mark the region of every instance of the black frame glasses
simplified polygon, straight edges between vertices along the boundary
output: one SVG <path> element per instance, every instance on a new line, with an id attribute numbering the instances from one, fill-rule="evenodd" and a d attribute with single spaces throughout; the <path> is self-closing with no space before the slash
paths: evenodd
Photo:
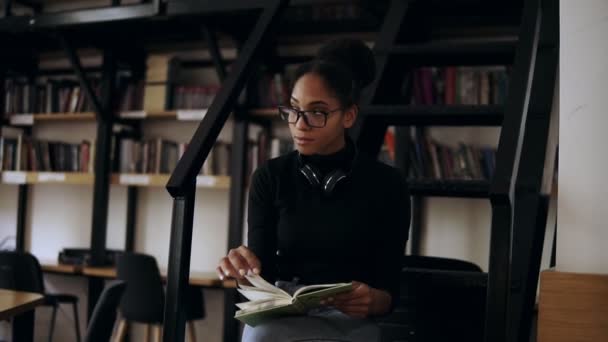
<path id="1" fill-rule="evenodd" d="M 344 108 L 339 108 L 332 110 L 301 110 L 288 106 L 278 106 L 279 115 L 282 119 L 290 124 L 295 124 L 302 116 L 307 126 L 315 128 L 322 128 L 326 126 L 328 116 L 331 113 L 342 110 Z"/>

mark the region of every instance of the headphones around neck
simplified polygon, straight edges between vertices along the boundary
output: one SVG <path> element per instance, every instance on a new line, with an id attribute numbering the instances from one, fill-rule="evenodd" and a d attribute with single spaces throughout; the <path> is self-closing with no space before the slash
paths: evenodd
<path id="1" fill-rule="evenodd" d="M 358 151 L 355 145 L 355 152 L 350 166 L 350 170 L 347 172 L 341 169 L 336 169 L 323 176 L 321 172 L 313 165 L 304 163 L 298 151 L 297 155 L 300 166 L 299 171 L 313 188 L 321 188 L 321 189 L 325 195 L 331 195 L 338 184 L 349 177 L 351 173 L 358 155 Z"/>

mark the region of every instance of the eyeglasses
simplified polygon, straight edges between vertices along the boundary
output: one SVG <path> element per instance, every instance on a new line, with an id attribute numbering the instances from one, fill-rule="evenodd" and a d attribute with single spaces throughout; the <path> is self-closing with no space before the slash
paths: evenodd
<path id="1" fill-rule="evenodd" d="M 294 124 L 302 117 L 307 125 L 311 127 L 318 128 L 322 128 L 326 126 L 328 114 L 338 111 L 342 110 L 342 108 L 338 108 L 330 111 L 318 110 L 306 110 L 302 111 L 288 106 L 278 106 L 279 113 L 282 119 L 286 121 L 290 124 Z"/>

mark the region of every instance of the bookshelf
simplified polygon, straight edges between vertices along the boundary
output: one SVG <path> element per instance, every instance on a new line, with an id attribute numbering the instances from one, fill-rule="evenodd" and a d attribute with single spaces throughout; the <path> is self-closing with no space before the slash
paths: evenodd
<path id="1" fill-rule="evenodd" d="M 68 122 L 72 121 L 76 122 L 85 121 L 95 121 L 95 114 L 91 112 L 83 112 L 81 113 L 55 113 L 49 114 L 45 113 L 39 114 L 15 114 L 10 116 L 9 123 L 15 126 L 31 126 L 39 123 L 50 122 Z"/>
<path id="2" fill-rule="evenodd" d="M 89 173 L 69 172 L 34 172 L 12 171 L 3 171 L 1 174 L 3 184 L 62 184 L 85 185 L 93 184 L 93 175 Z"/>

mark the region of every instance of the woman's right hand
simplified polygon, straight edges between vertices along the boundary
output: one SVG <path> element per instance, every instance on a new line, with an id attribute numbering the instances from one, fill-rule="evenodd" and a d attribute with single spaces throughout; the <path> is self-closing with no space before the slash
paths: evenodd
<path id="1" fill-rule="evenodd" d="M 238 280 L 243 280 L 245 275 L 251 272 L 254 274 L 260 274 L 261 270 L 261 263 L 257 257 L 250 249 L 245 246 L 241 246 L 230 250 L 227 256 L 222 258 L 216 270 L 220 279 L 224 280 L 226 278 L 234 278 Z"/>

